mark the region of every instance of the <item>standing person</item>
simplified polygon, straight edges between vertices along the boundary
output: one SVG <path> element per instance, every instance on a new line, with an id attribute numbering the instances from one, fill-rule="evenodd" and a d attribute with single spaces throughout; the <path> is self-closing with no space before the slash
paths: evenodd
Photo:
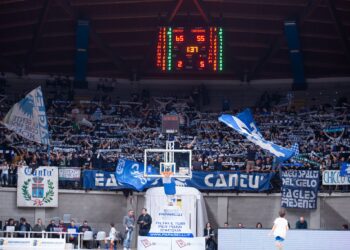
<path id="1" fill-rule="evenodd" d="M 287 232 L 289 228 L 288 223 L 288 221 L 284 218 L 286 213 L 284 209 L 281 209 L 279 213 L 279 218 L 276 218 L 274 222 L 274 225 L 270 234 L 273 233 L 273 234 L 275 238 L 275 243 L 276 247 L 278 250 L 282 250 L 283 248 L 283 243 L 286 237 Z"/>
<path id="2" fill-rule="evenodd" d="M 111 227 L 109 234 L 109 238 L 108 236 L 105 240 L 105 249 L 107 250 L 113 248 L 115 250 L 117 249 L 117 242 L 116 240 L 117 232 L 114 226 L 114 223 L 110 223 L 110 227 Z"/>
<path id="3" fill-rule="evenodd" d="M 308 227 L 308 226 L 307 222 L 303 216 L 302 215 L 296 223 L 296 229 L 307 229 Z"/>
<path id="4" fill-rule="evenodd" d="M 142 209 L 142 213 L 139 217 L 137 221 L 137 225 L 138 223 L 140 227 L 139 230 L 139 235 L 142 236 L 147 236 L 150 230 L 152 222 L 152 220 L 151 216 L 147 213 L 147 209 L 145 208 Z"/>
<path id="5" fill-rule="evenodd" d="M 205 229 L 204 227 L 204 232 L 203 234 L 205 238 L 206 244 L 206 249 L 209 250 L 215 250 L 216 248 L 216 244 L 214 240 L 214 230 L 209 222 L 207 222 L 206 225 Z"/>
<path id="6" fill-rule="evenodd" d="M 125 228 L 126 229 L 125 236 L 123 244 L 124 250 L 130 250 L 131 248 L 132 241 L 134 228 L 135 226 L 135 219 L 134 212 L 133 210 L 129 210 L 127 215 L 123 217 L 123 225 Z"/>

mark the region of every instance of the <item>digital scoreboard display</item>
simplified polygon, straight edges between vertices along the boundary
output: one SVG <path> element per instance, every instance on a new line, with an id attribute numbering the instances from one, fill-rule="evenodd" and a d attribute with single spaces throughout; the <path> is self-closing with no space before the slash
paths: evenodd
<path id="1" fill-rule="evenodd" d="M 159 70 L 163 72 L 178 72 L 182 71 L 189 72 L 197 71 L 212 72 L 223 72 L 223 28 L 219 27 L 209 27 L 205 28 L 201 27 L 192 28 L 176 27 L 159 27 L 156 57 L 156 65 Z"/>

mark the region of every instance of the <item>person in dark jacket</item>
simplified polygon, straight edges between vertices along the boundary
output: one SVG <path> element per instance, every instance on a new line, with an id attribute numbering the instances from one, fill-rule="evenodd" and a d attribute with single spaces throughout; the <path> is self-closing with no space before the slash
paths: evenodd
<path id="1" fill-rule="evenodd" d="M 308 227 L 307 222 L 302 215 L 300 218 L 296 223 L 296 229 L 307 229 Z"/>
<path id="2" fill-rule="evenodd" d="M 147 209 L 145 208 L 142 209 L 142 213 L 139 217 L 137 221 L 137 224 L 139 224 L 139 235 L 142 236 L 147 236 L 150 230 L 152 222 L 152 220 L 151 216 L 147 213 Z"/>
<path id="3" fill-rule="evenodd" d="M 55 232 L 57 227 L 59 227 L 55 224 L 55 220 L 51 220 L 49 225 L 46 227 L 46 231 L 49 232 Z M 48 234 L 48 238 L 59 238 L 59 235 L 57 234 Z"/>
<path id="4" fill-rule="evenodd" d="M 214 233 L 214 229 L 212 228 L 210 223 L 209 222 L 205 225 L 207 226 L 204 228 L 203 236 L 205 237 L 206 241 L 206 249 L 209 250 L 215 250 L 216 248 L 216 243 L 214 239 L 215 235 Z"/>
<path id="5" fill-rule="evenodd" d="M 30 224 L 28 223 L 27 223 L 26 219 L 22 217 L 21 219 L 20 217 L 20 221 L 18 225 L 17 225 L 15 230 L 18 231 L 24 232 L 28 232 L 32 231 L 32 228 Z M 18 233 L 17 236 L 21 238 L 24 238 L 25 236 L 25 234 L 23 233 Z"/>

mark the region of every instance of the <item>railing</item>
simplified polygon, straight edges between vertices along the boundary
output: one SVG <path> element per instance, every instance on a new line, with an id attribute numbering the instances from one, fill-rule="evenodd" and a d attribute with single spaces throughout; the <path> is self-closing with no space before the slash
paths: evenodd
<path id="1" fill-rule="evenodd" d="M 80 236 L 84 235 L 84 233 L 78 233 L 80 232 L 75 233 L 67 232 L 56 232 L 36 231 L 0 231 L 0 237 L 7 238 L 51 238 L 47 236 L 53 235 L 52 236 L 60 237 L 59 238 L 59 239 L 63 239 L 67 244 L 67 236 L 70 235 L 76 235 L 77 237 L 77 245 L 78 249 L 81 249 L 81 241 L 84 239 Z M 39 235 L 40 233 L 41 237 L 32 237 Z M 21 234 L 21 237 L 18 237 L 17 234 Z"/>

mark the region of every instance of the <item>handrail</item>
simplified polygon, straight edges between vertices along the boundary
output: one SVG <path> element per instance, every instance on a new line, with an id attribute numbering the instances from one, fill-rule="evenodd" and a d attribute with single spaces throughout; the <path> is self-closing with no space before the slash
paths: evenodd
<path id="1" fill-rule="evenodd" d="M 63 238 L 66 242 L 67 236 L 68 235 L 77 235 L 78 239 L 78 249 L 80 249 L 81 243 L 81 236 L 85 234 L 81 232 L 72 233 L 64 232 L 57 232 L 37 231 L 10 231 L 12 232 L 6 231 L 1 231 L 0 229 L 0 235 L 3 235 L 4 238 L 18 238 L 20 237 L 15 237 L 15 234 L 23 234 L 24 236 L 24 238 L 34 238 L 36 237 L 31 237 L 32 234 L 41 234 L 41 238 L 48 238 L 49 235 L 58 235 L 60 240 L 61 239 Z"/>

